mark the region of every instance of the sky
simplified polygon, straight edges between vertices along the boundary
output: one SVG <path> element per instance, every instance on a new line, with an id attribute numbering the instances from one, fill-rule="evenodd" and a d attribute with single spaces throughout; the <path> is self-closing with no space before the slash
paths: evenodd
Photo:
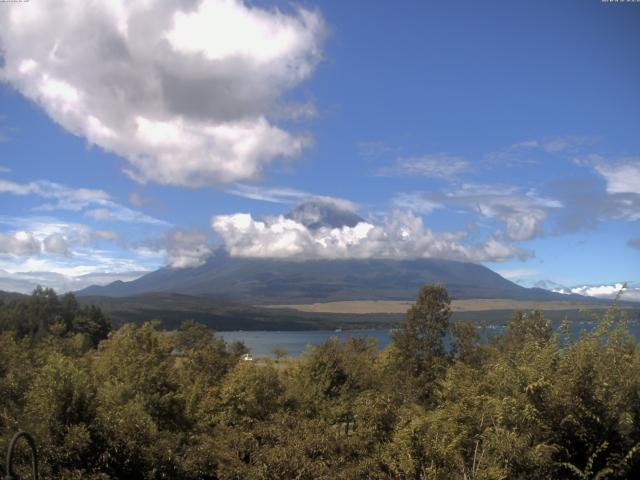
<path id="1" fill-rule="evenodd" d="M 481 263 L 519 284 L 596 295 L 611 295 L 628 281 L 628 298 L 640 297 L 640 12 L 640 3 L 593 0 L 481 1 L 307 1 L 173 0 L 119 1 L 33 0 L 0 4 L 0 290 L 30 291 L 37 283 L 65 291 L 119 279 L 128 280 L 164 266 L 183 268 L 202 264 L 215 248 L 225 248 L 231 255 L 288 258 L 443 258 Z M 315 228 L 285 215 L 299 204 L 311 201 L 339 211 L 356 212 L 363 220 L 356 226 Z"/>

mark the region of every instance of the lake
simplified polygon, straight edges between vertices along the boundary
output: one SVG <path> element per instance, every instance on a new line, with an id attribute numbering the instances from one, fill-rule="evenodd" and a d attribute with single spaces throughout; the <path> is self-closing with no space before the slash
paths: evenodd
<path id="1" fill-rule="evenodd" d="M 272 350 L 278 346 L 287 348 L 290 356 L 298 356 L 304 352 L 308 345 L 318 345 L 335 336 L 342 342 L 351 337 L 365 337 L 374 338 L 381 349 L 387 346 L 391 339 L 391 330 L 355 330 L 335 331 L 331 330 L 313 331 L 237 331 L 215 332 L 227 342 L 242 341 L 250 350 L 253 356 L 272 356 Z M 571 324 L 570 329 L 573 337 L 578 338 L 582 331 L 590 331 L 597 326 L 597 322 L 578 322 Z M 483 336 L 489 338 L 505 331 L 507 326 L 492 326 L 484 329 Z M 636 322 L 630 323 L 629 328 L 636 338 L 640 340 L 640 327 Z"/>

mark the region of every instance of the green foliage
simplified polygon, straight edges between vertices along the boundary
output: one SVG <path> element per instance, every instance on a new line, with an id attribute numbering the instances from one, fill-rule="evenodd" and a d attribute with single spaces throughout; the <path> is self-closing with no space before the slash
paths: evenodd
<path id="1" fill-rule="evenodd" d="M 40 450 L 43 478 L 96 480 L 117 479 L 309 479 L 367 480 L 380 479 L 602 479 L 640 478 L 640 348 L 629 331 L 627 317 L 614 306 L 600 319 L 599 328 L 572 341 L 563 327 L 554 333 L 540 312 L 515 313 L 507 333 L 485 343 L 470 323 L 450 323 L 449 295 L 441 286 L 426 286 L 388 349 L 379 352 L 374 341 L 355 337 L 341 344 L 336 338 L 309 349 L 303 356 L 282 362 L 241 360 L 247 348 L 241 344 L 229 345 L 204 326 L 190 320 L 173 333 L 160 330 L 158 322 L 125 326 L 106 335 L 99 311 L 79 307 L 72 296 L 57 297 L 52 291 L 40 290 L 25 301 L 0 305 L 0 448 L 4 449 L 13 432 L 23 428 L 35 434 Z"/>
<path id="2" fill-rule="evenodd" d="M 38 287 L 33 292 L 31 296 L 24 299 L 15 299 L 7 303 L 0 303 L 0 332 L 11 332 L 18 338 L 31 338 L 36 340 L 52 335 L 58 337 L 70 337 L 76 335 L 83 335 L 94 346 L 107 337 L 111 329 L 110 321 L 99 308 L 92 306 L 81 307 L 78 303 L 73 294 L 69 293 L 58 297 L 52 289 L 45 289 Z"/>
<path id="3" fill-rule="evenodd" d="M 445 288 L 441 285 L 426 285 L 421 290 L 415 304 L 408 310 L 406 319 L 401 326 L 400 330 L 393 334 L 393 350 L 396 356 L 397 374 L 404 377 L 409 392 L 416 395 L 420 402 L 425 403 L 433 402 L 436 394 L 438 381 L 443 376 L 446 369 L 447 357 L 443 340 L 449 329 L 449 320 L 451 316 L 450 298 Z"/>

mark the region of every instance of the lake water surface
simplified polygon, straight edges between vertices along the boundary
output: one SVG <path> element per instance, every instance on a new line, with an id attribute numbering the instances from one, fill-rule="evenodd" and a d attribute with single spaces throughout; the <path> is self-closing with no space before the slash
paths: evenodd
<path id="1" fill-rule="evenodd" d="M 338 332 L 333 330 L 313 331 L 238 331 L 216 332 L 216 334 L 222 336 L 227 342 L 242 341 L 250 350 L 253 356 L 272 356 L 272 350 L 277 346 L 286 348 L 291 356 L 297 356 L 303 353 L 308 346 L 318 345 L 335 336 L 342 342 L 351 337 L 367 337 L 374 338 L 381 349 L 387 346 L 391 339 L 391 330 L 347 330 Z M 590 331 L 597 326 L 597 322 L 579 322 L 571 324 L 570 329 L 573 337 L 578 338 L 582 331 Z M 494 326 L 483 329 L 482 336 L 486 339 L 506 331 L 507 326 Z M 640 326 L 634 322 L 629 325 L 630 331 L 640 340 Z"/>

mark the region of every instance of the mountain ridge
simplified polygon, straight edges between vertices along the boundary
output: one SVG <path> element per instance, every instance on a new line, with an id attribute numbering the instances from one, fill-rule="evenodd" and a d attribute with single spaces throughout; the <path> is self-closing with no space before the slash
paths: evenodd
<path id="1" fill-rule="evenodd" d="M 261 258 L 231 257 L 220 249 L 201 266 L 178 269 L 165 267 L 128 282 L 119 281 L 103 286 L 92 286 L 75 292 L 79 296 L 99 296 L 122 297 L 152 293 L 171 293 L 200 296 L 251 304 L 303 303 L 349 300 L 413 300 L 423 284 L 441 282 L 455 299 L 498 298 L 518 300 L 587 300 L 587 297 L 555 293 L 539 288 L 525 288 L 506 279 L 484 266 L 472 263 L 438 259 L 393 260 L 381 259 L 286 260 Z"/>

